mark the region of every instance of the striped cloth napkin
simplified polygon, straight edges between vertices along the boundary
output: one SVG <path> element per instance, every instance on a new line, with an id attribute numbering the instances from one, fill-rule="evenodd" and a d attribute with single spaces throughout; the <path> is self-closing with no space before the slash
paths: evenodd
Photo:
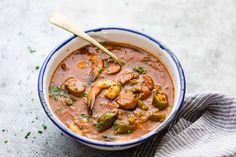
<path id="1" fill-rule="evenodd" d="M 161 138 L 162 134 L 153 138 L 149 141 L 137 147 L 137 148 L 133 155 L 135 157 L 182 157 L 186 156 L 191 157 L 208 156 L 206 157 L 225 156 L 236 156 L 236 99 L 231 96 L 227 96 L 219 93 L 198 93 L 187 96 L 182 109 L 179 113 L 173 127 L 170 127 L 167 133 Z"/>

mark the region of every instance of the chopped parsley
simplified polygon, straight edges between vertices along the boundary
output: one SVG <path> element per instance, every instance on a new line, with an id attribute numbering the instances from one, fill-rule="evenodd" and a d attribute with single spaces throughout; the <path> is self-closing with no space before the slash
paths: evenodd
<path id="1" fill-rule="evenodd" d="M 86 120 L 89 116 L 86 114 L 83 113 L 79 115 L 83 118 L 86 118 Z"/>
<path id="2" fill-rule="evenodd" d="M 37 70 L 41 67 L 37 66 L 36 65 L 35 70 Z"/>
<path id="3" fill-rule="evenodd" d="M 137 66 L 133 68 L 134 71 L 140 74 L 146 74 L 147 71 L 142 67 L 141 66 Z"/>
<path id="4" fill-rule="evenodd" d="M 60 88 L 60 87 L 53 85 L 54 86 L 50 86 L 49 89 L 50 93 L 57 94 L 61 91 Z"/>
<path id="5" fill-rule="evenodd" d="M 46 130 L 47 128 L 47 126 L 43 124 L 43 129 Z"/>
<path id="6" fill-rule="evenodd" d="M 64 97 L 68 97 L 69 92 L 68 91 L 64 91 L 63 95 Z"/>
<path id="7" fill-rule="evenodd" d="M 57 108 L 55 112 L 62 112 L 63 110 L 64 109 L 60 107 L 58 108 Z"/>
<path id="8" fill-rule="evenodd" d="M 129 129 L 127 132 L 128 134 L 132 133 L 132 130 Z"/>
<path id="9" fill-rule="evenodd" d="M 54 97 L 55 98 L 58 96 L 60 96 L 61 91 L 60 87 L 53 85 L 54 86 L 50 86 L 49 89 L 50 96 Z"/>
<path id="10" fill-rule="evenodd" d="M 30 137 L 31 132 L 29 132 L 25 135 L 25 139 L 28 139 L 29 135 Z"/>
<path id="11" fill-rule="evenodd" d="M 37 132 L 40 134 L 44 133 L 40 130 Z"/>
<path id="12" fill-rule="evenodd" d="M 37 51 L 33 49 L 29 46 L 28 47 L 28 48 L 28 49 L 30 53 L 35 53 Z"/>
<path id="13" fill-rule="evenodd" d="M 108 61 L 105 66 L 105 68 L 109 68 L 110 67 L 110 63 Z"/>
<path id="14" fill-rule="evenodd" d="M 82 95 L 83 97 L 87 97 L 88 95 L 88 94 L 84 92 Z"/>
<path id="15" fill-rule="evenodd" d="M 63 90 L 58 86 L 54 85 L 50 85 L 52 86 L 49 86 L 49 96 L 53 98 L 55 99 L 53 100 L 58 100 L 58 99 L 61 95 L 62 97 L 70 99 L 69 92 L 67 90 Z"/>
<path id="16" fill-rule="evenodd" d="M 6 143 L 4 144 L 8 143 L 8 140 L 7 140 L 3 142 Z"/>

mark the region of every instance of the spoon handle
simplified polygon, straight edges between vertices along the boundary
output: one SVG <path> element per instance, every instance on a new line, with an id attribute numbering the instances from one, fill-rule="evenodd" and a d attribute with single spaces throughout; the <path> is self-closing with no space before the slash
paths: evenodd
<path id="1" fill-rule="evenodd" d="M 53 24 L 70 32 L 87 41 L 97 47 L 103 51 L 112 58 L 116 61 L 121 65 L 124 65 L 125 63 L 124 61 L 119 58 L 111 52 L 108 50 L 98 42 L 88 35 L 79 29 L 73 24 L 70 22 L 55 15 L 53 16 L 49 19 L 49 22 Z"/>

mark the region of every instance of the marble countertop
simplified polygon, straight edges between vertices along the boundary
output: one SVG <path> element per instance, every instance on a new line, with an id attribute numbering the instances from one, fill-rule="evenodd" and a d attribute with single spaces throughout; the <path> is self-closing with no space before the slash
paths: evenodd
<path id="1" fill-rule="evenodd" d="M 181 62 L 185 72 L 187 83 L 187 93 L 203 91 L 214 91 L 234 95 L 236 94 L 236 13 L 236 1 L 232 0 L 225 1 L 217 0 L 177 0 L 173 1 L 169 0 L 130 0 L 108 1 L 104 0 L 94 1 L 90 0 L 70 1 L 69 3 L 64 0 L 58 1 L 23 0 L 19 1 L 13 0 L 0 0 L 0 102 L 0 154 L 5 157 L 12 156 L 82 156 L 128 156 L 132 153 L 132 149 L 128 151 L 110 152 L 95 150 L 79 143 L 62 133 L 47 117 L 42 108 L 37 95 L 37 79 L 39 70 L 37 66 L 40 66 L 48 53 L 59 43 L 68 38 L 71 34 L 56 28 L 48 23 L 48 18 L 52 12 L 58 12 L 62 14 L 66 17 L 77 22 L 80 27 L 85 30 L 98 27 L 109 26 L 113 26 L 129 28 L 144 32 L 158 39 L 170 47 L 174 52 Z M 28 137 L 26 133 L 30 133 Z"/>

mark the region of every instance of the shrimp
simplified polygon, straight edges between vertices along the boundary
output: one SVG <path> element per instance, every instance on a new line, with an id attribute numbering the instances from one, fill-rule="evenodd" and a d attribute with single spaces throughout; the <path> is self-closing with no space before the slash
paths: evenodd
<path id="1" fill-rule="evenodd" d="M 117 102 L 121 108 L 126 109 L 131 109 L 135 107 L 136 107 L 137 102 L 137 98 L 136 100 L 135 96 L 132 91 L 128 90 L 126 90 L 122 92 L 121 93 L 118 98 Z"/>
<path id="2" fill-rule="evenodd" d="M 130 72 L 126 72 L 124 73 L 120 76 L 119 81 L 122 85 L 124 85 L 129 82 L 129 81 L 133 79 L 137 79 L 139 77 L 138 73 Z"/>
<path id="3" fill-rule="evenodd" d="M 143 75 L 142 80 L 143 78 L 142 83 L 139 87 L 133 88 L 131 89 L 133 93 L 139 93 L 140 98 L 141 100 L 145 99 L 149 96 L 150 96 L 152 89 L 153 91 L 154 86 L 154 82 L 152 78 L 153 77 L 151 77 L 147 75 Z"/>
<path id="4" fill-rule="evenodd" d="M 91 73 L 92 76 L 94 81 L 97 79 L 103 70 L 103 63 L 102 59 L 101 59 L 96 55 L 92 55 L 89 60 L 90 60 L 92 64 L 92 68 L 90 73 Z"/>
<path id="5" fill-rule="evenodd" d="M 146 85 L 151 91 L 154 87 L 154 82 L 152 78 L 153 77 L 151 77 L 147 75 L 143 75 L 143 82 L 144 80 L 143 84 Z"/>
<path id="6" fill-rule="evenodd" d="M 87 100 L 88 102 L 88 111 L 91 115 L 94 106 L 96 97 L 103 89 L 107 89 L 104 94 L 104 96 L 110 99 L 112 99 L 116 98 L 119 94 L 121 90 L 121 87 L 120 83 L 117 82 L 112 80 L 107 79 L 96 82 L 95 82 L 88 92 Z"/>

